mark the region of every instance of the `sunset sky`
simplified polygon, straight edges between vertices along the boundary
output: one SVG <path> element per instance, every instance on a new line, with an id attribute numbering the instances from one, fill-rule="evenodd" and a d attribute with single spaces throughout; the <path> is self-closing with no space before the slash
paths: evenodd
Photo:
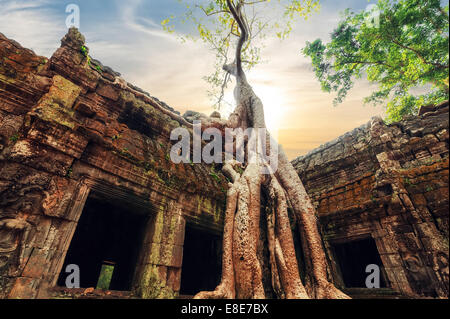
<path id="1" fill-rule="evenodd" d="M 80 31 L 85 35 L 91 56 L 121 73 L 124 78 L 162 100 L 182 113 L 188 109 L 210 114 L 213 110 L 207 94 L 208 85 L 202 78 L 212 72 L 215 55 L 200 42 L 181 43 L 176 36 L 162 31 L 159 22 L 171 15 L 181 15 L 183 8 L 176 0 L 134 0 L 128 1 L 110 0 L 52 1 L 44 0 L 22 1 L 0 0 L 0 32 L 42 55 L 49 57 L 60 46 L 60 40 L 67 31 L 65 7 L 71 3 L 78 4 L 81 11 Z M 291 159 L 303 154 L 370 120 L 372 116 L 384 114 L 382 107 L 364 106 L 362 101 L 371 91 L 371 87 L 364 79 L 357 83 L 344 103 L 336 107 L 332 105 L 334 95 L 322 92 L 312 70 L 310 62 L 299 53 L 306 43 L 320 37 L 326 41 L 339 20 L 339 13 L 348 7 L 356 11 L 363 10 L 370 3 L 366 0 L 345 1 L 322 0 L 320 12 L 313 14 L 307 21 L 299 20 L 289 39 L 281 42 L 277 39 L 270 39 L 262 53 L 265 63 L 259 65 L 248 74 L 249 81 L 264 103 L 269 129 L 276 135 Z"/>

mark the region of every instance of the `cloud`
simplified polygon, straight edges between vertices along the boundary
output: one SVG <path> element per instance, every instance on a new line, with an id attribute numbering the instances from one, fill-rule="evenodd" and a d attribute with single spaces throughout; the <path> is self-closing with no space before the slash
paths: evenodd
<path id="1" fill-rule="evenodd" d="M 133 30 L 138 32 L 142 32 L 153 37 L 159 37 L 171 41 L 176 41 L 176 36 L 162 30 L 161 25 L 156 23 L 152 19 L 141 17 L 139 17 L 138 12 L 139 7 L 143 4 L 141 0 L 132 0 L 126 2 L 126 5 L 120 5 L 120 9 L 122 13 L 121 17 L 123 25 Z"/>
<path id="2" fill-rule="evenodd" d="M 59 15 L 53 10 L 48 8 L 49 1 L 42 0 L 24 1 L 8 1 L 4 0 L 0 2 L 0 32 L 4 33 L 7 37 L 12 38 L 20 43 L 24 46 L 33 50 L 38 54 L 46 56 L 50 56 L 59 45 L 59 41 L 66 31 L 64 23 L 65 19 L 63 15 Z"/>
<path id="3" fill-rule="evenodd" d="M 0 3 L 2 6 L 2 12 L 11 12 L 37 8 L 41 7 L 49 2 L 48 0 L 38 0 L 32 1 L 28 0 L 16 1 L 12 1 L 2 0 Z"/>

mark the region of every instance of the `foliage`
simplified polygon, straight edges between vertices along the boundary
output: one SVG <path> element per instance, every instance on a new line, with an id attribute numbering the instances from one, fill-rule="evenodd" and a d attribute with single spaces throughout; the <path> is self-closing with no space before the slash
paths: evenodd
<path id="1" fill-rule="evenodd" d="M 12 142 L 16 142 L 19 138 L 19 135 L 17 133 L 13 135 L 8 139 Z"/>
<path id="2" fill-rule="evenodd" d="M 88 49 L 84 45 L 82 46 L 81 46 L 80 50 L 83 55 L 84 56 L 86 57 L 88 66 L 91 67 L 95 68 L 96 71 L 100 73 L 104 72 L 103 71 L 101 66 L 99 65 L 94 64 L 96 63 L 91 63 L 91 58 L 89 55 Z"/>
<path id="3" fill-rule="evenodd" d="M 87 62 L 90 67 L 91 63 L 91 59 L 88 53 L 88 50 L 84 45 L 80 47 L 82 48 L 80 49 L 82 54 L 87 58 Z"/>
<path id="4" fill-rule="evenodd" d="M 216 106 L 220 107 L 226 86 L 230 79 L 227 73 L 222 70 L 223 65 L 232 62 L 228 60 L 230 51 L 232 54 L 236 46 L 237 39 L 240 35 L 238 24 L 229 10 L 227 0 L 210 0 L 194 1 L 197 3 L 192 6 L 192 1 L 177 0 L 186 7 L 185 15 L 177 18 L 172 16 L 161 22 L 162 27 L 169 32 L 173 33 L 177 22 L 184 24 L 190 21 L 194 26 L 194 31 L 188 34 L 179 34 L 181 41 L 192 40 L 201 40 L 216 54 L 214 73 L 204 78 L 213 87 L 209 94 L 216 101 Z M 241 52 L 245 70 L 249 70 L 261 61 L 261 50 L 267 37 L 274 36 L 284 40 L 292 30 L 295 19 L 301 17 L 306 19 L 311 12 L 319 9 L 319 0 L 239 0 L 230 0 L 234 6 L 241 5 L 249 28 L 249 39 L 244 46 Z"/>
<path id="5" fill-rule="evenodd" d="M 67 170 L 66 177 L 71 178 L 73 173 L 73 168 L 71 167 Z"/>
<path id="6" fill-rule="evenodd" d="M 106 290 L 110 289 L 110 285 L 112 277 L 114 270 L 114 265 L 109 265 L 103 264 L 101 270 L 100 275 L 98 280 L 96 288 Z"/>
<path id="7" fill-rule="evenodd" d="M 343 14 L 343 18 L 331 35 L 331 42 L 325 44 L 319 39 L 307 44 L 302 53 L 311 58 L 315 73 L 321 84 L 323 90 L 327 92 L 336 91 L 335 104 L 342 102 L 353 85 L 355 80 L 364 77 L 379 84 L 379 88 L 366 98 L 363 102 L 376 104 L 387 101 L 387 114 L 389 122 L 399 120 L 405 115 L 416 113 L 420 105 L 435 104 L 448 99 L 449 85 L 448 79 L 449 57 L 448 45 L 449 27 L 448 5 L 444 8 L 439 0 L 402 0 L 396 1 L 380 0 L 373 11 L 355 13 L 347 9 Z M 379 14 L 379 24 L 374 18 L 377 9 Z M 426 91 L 426 94 L 421 94 L 420 91 Z"/>

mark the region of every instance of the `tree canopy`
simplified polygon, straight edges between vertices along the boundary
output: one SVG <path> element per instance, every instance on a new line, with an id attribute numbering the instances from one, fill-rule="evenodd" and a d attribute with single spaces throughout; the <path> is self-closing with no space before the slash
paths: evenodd
<path id="1" fill-rule="evenodd" d="M 178 17 L 171 16 L 160 23 L 167 32 L 175 32 L 175 28 L 181 29 L 181 24 L 191 23 L 194 27 L 193 32 L 185 34 L 179 33 L 180 40 L 200 40 L 207 44 L 210 49 L 214 51 L 216 58 L 214 73 L 204 78 L 212 87 L 210 93 L 218 107 L 223 101 L 224 90 L 230 79 L 229 74 L 222 69 L 223 65 L 233 62 L 228 60 L 234 53 L 240 33 L 239 25 L 230 11 L 228 2 L 235 7 L 239 6 L 248 27 L 248 38 L 241 51 L 243 66 L 247 71 L 261 62 L 261 51 L 267 38 L 273 36 L 282 39 L 287 38 L 293 28 L 294 21 L 298 18 L 306 18 L 314 11 L 319 10 L 319 0 L 206 0 L 197 1 L 177 0 L 186 7 L 185 15 Z"/>
<path id="2" fill-rule="evenodd" d="M 311 58 L 314 70 L 323 90 L 327 92 L 337 92 L 334 104 L 341 103 L 344 99 L 356 80 L 365 77 L 371 82 L 378 83 L 379 87 L 369 96 L 363 102 L 377 104 L 386 102 L 387 121 L 398 121 L 406 115 L 416 113 L 420 106 L 437 103 L 448 100 L 449 86 L 449 51 L 448 47 L 449 33 L 449 6 L 443 7 L 440 0 L 402 0 L 398 1 L 380 0 L 372 9 L 357 13 L 347 9 L 343 14 L 343 18 L 331 34 L 331 42 L 324 44 L 321 39 L 306 43 L 303 54 Z"/>

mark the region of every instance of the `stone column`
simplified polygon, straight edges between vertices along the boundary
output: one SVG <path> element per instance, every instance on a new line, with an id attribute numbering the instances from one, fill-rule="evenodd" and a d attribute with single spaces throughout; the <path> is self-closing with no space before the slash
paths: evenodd
<path id="1" fill-rule="evenodd" d="M 185 227 L 185 220 L 182 214 L 182 207 L 180 203 L 174 200 L 167 201 L 163 196 L 156 215 L 151 218 L 148 223 L 142 250 L 138 264 L 134 282 L 134 288 L 138 295 L 143 298 L 175 298 L 179 293 L 180 287 L 181 273 Z"/>

